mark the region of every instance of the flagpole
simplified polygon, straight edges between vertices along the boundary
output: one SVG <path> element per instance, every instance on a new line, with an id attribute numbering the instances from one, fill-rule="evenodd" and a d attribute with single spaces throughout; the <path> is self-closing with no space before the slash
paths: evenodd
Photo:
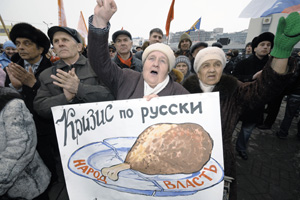
<path id="1" fill-rule="evenodd" d="M 5 31 L 8 38 L 10 39 L 9 34 L 7 30 L 3 20 L 0 14 L 0 19 L 3 27 Z"/>
<path id="2" fill-rule="evenodd" d="M 83 20 L 86 31 L 88 32 L 88 29 L 86 23 L 84 19 L 84 17 L 82 13 L 82 11 L 80 11 L 81 16 Z"/>

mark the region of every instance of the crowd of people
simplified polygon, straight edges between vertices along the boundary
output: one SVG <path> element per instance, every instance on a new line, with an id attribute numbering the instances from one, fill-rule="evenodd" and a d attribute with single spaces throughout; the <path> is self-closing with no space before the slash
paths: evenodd
<path id="1" fill-rule="evenodd" d="M 243 160 L 248 160 L 247 143 L 254 128 L 266 129 L 271 127 L 275 120 L 283 98 L 287 95 L 287 104 L 284 118 L 276 135 L 280 139 L 287 138 L 289 127 L 300 106 L 300 80 L 299 76 L 300 54 L 293 49 L 300 39 L 300 13 L 293 13 L 279 20 L 276 34 L 264 32 L 245 45 L 245 50 L 241 53 L 234 49 L 225 53 L 220 42 L 210 46 L 205 42 L 193 43 L 187 33 L 182 34 L 176 51 L 163 42 L 163 32 L 158 27 L 150 30 L 149 39 L 146 44 L 133 51 L 132 37 L 129 31 L 123 30 L 116 31 L 112 36 L 112 43 L 108 42 L 110 25 L 109 21 L 117 10 L 114 0 L 99 0 L 89 21 L 88 45 L 85 47 L 81 36 L 76 30 L 69 27 L 52 26 L 48 30 L 47 35 L 28 23 L 17 23 L 10 32 L 10 40 L 3 44 L 3 52 L 0 58 L 0 125 L 1 129 L 0 154 L 0 195 L 6 199 L 18 198 L 47 200 L 49 189 L 58 181 L 65 181 L 63 175 L 57 171 L 61 166 L 60 157 L 51 110 L 53 106 L 82 103 L 141 98 L 149 100 L 155 97 L 196 93 L 220 92 L 220 105 L 225 175 L 233 178 L 230 191 L 230 200 L 237 199 L 235 159 L 237 153 Z M 232 144 L 232 136 L 238 121 L 243 121 L 236 144 Z M 268 114 L 267 119 L 263 119 L 266 105 Z M 300 139 L 300 122 L 298 122 L 298 139 Z"/>

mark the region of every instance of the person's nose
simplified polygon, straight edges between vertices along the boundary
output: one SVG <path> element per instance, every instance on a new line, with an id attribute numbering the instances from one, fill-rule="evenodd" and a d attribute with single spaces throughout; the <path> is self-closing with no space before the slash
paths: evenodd
<path id="1" fill-rule="evenodd" d="M 215 72 L 215 68 L 212 64 L 209 68 L 209 72 Z"/>
<path id="2" fill-rule="evenodd" d="M 154 66 L 158 67 L 159 63 L 159 59 L 155 59 L 153 63 Z"/>

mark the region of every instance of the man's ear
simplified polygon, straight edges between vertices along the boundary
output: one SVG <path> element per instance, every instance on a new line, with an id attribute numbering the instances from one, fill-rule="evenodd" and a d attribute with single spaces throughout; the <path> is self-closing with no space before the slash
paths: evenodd
<path id="1" fill-rule="evenodd" d="M 256 46 L 253 50 L 253 52 L 257 53 L 256 52 L 256 48 L 257 48 Z"/>
<path id="2" fill-rule="evenodd" d="M 43 47 L 38 47 L 38 50 L 41 56 L 42 52 L 43 54 L 44 48 Z"/>
<path id="3" fill-rule="evenodd" d="M 79 51 L 80 53 L 83 49 L 83 44 L 82 43 L 78 43 L 77 46 L 78 53 Z"/>

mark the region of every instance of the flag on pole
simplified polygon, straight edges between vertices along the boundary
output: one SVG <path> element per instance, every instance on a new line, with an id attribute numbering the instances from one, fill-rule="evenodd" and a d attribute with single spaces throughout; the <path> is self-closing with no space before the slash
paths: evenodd
<path id="1" fill-rule="evenodd" d="M 165 28 L 166 30 L 166 36 L 169 36 L 170 24 L 171 22 L 174 18 L 174 8 L 175 0 L 172 0 L 172 4 L 171 4 L 167 19 Z"/>
<path id="2" fill-rule="evenodd" d="M 67 26 L 66 18 L 65 13 L 63 2 L 63 0 L 58 0 L 58 25 L 61 26 Z"/>
<path id="3" fill-rule="evenodd" d="M 300 12 L 300 0 L 252 0 L 243 10 L 239 16 L 241 18 L 256 18 L 268 16 L 268 15 L 278 13 L 289 13 L 297 11 Z"/>
<path id="4" fill-rule="evenodd" d="M 86 23 L 84 17 L 82 13 L 82 11 L 80 11 L 80 15 L 78 23 L 77 30 L 84 39 L 85 41 L 88 35 L 88 31 Z M 84 44 L 86 44 L 85 42 L 84 40 Z"/>
<path id="5" fill-rule="evenodd" d="M 191 31 L 199 30 L 200 29 L 201 17 L 191 26 L 191 28 L 185 32 L 188 34 L 190 34 Z"/>
<path id="6" fill-rule="evenodd" d="M 263 17 L 267 16 L 271 14 L 280 13 L 289 13 L 297 11 L 298 13 L 300 10 L 300 0 L 288 0 L 290 1 L 284 0 L 277 0 L 273 6 L 264 12 L 261 16 Z"/>

